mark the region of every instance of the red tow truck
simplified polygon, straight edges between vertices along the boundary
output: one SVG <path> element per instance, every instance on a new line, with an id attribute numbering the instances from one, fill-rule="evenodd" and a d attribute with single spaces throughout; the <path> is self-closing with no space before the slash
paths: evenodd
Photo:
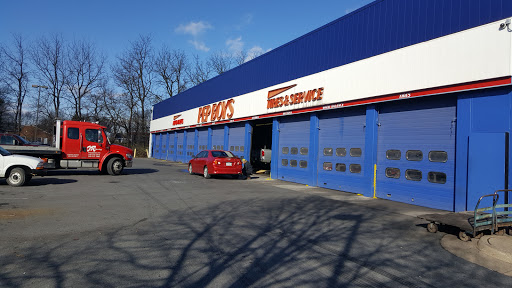
<path id="1" fill-rule="evenodd" d="M 57 120 L 55 132 L 55 147 L 40 145 L 36 146 L 20 141 L 13 141 L 8 145 L 2 144 L 0 146 L 12 153 L 37 157 L 42 158 L 45 162 L 44 167 L 49 169 L 56 168 L 96 168 L 103 173 L 113 175 L 120 175 L 125 167 L 132 167 L 133 155 L 133 150 L 120 145 L 110 144 L 105 132 L 106 127 L 100 125 L 95 123 L 76 121 L 63 121 Z"/>

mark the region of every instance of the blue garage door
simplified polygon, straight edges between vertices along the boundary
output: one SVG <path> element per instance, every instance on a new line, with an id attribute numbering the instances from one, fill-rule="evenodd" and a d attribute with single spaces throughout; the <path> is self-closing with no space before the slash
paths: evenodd
<path id="1" fill-rule="evenodd" d="M 154 151 L 153 157 L 157 159 L 161 159 L 161 134 L 159 133 L 158 132 L 155 136 L 154 148 L 153 152 Z"/>
<path id="2" fill-rule="evenodd" d="M 245 147 L 244 148 L 245 134 L 245 124 L 243 123 L 238 123 L 236 124 L 231 124 L 229 127 L 229 151 L 240 157 L 244 155 Z"/>
<path id="3" fill-rule="evenodd" d="M 309 160 L 310 132 L 310 115 L 298 115 L 284 118 L 281 118 L 279 124 L 279 151 L 275 151 L 279 153 L 278 161 L 278 179 L 305 184 L 309 183 L 308 179 L 312 178 L 312 169 Z"/>
<path id="4" fill-rule="evenodd" d="M 176 161 L 176 132 L 169 132 L 168 135 L 168 143 L 167 148 L 168 146 L 167 153 L 167 160 L 172 161 Z"/>
<path id="5" fill-rule="evenodd" d="M 161 136 L 161 158 L 159 159 L 167 160 L 168 152 L 168 133 L 162 133 Z"/>
<path id="6" fill-rule="evenodd" d="M 152 158 L 156 158 L 156 134 L 152 133 L 151 136 L 152 137 L 151 140 L 151 156 Z"/>
<path id="7" fill-rule="evenodd" d="M 177 133 L 177 161 L 180 162 L 185 162 L 185 149 L 186 143 L 184 143 L 184 131 L 180 131 L 178 132 Z"/>
<path id="8" fill-rule="evenodd" d="M 195 151 L 196 151 L 195 146 L 195 142 L 196 134 L 194 129 L 189 129 L 191 130 L 187 130 L 187 139 L 186 148 L 186 157 L 184 162 L 188 162 L 192 157 L 192 156 L 196 154 Z"/>
<path id="9" fill-rule="evenodd" d="M 379 121 L 377 156 L 377 197 L 445 210 L 454 210 L 454 182 L 456 123 L 456 98 L 445 96 L 405 100 L 383 104 L 379 109 Z"/>
<path id="10" fill-rule="evenodd" d="M 363 165 L 364 161 L 365 139 L 365 127 L 366 115 L 364 107 L 357 107 L 353 109 L 345 109 L 326 112 L 319 115 L 319 139 L 318 162 L 318 186 L 350 192 L 357 193 L 364 193 L 368 186 L 369 181 L 373 181 L 373 175 L 365 175 Z"/>
<path id="11" fill-rule="evenodd" d="M 217 150 L 224 150 L 224 125 L 219 125 L 212 127 L 212 149 Z"/>
<path id="12" fill-rule="evenodd" d="M 206 150 L 208 149 L 207 144 L 208 146 L 208 130 L 207 128 L 205 129 L 198 130 L 198 152 L 201 151 Z"/>

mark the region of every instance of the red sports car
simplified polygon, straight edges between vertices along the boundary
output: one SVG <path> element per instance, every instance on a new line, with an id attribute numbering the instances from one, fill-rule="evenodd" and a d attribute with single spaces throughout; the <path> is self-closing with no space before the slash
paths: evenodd
<path id="1" fill-rule="evenodd" d="M 232 175 L 232 177 L 237 177 L 242 174 L 242 163 L 240 159 L 232 153 L 228 151 L 216 150 L 205 150 L 200 152 L 189 161 L 188 171 L 191 175 L 196 173 L 201 174 L 206 178 L 210 178 L 212 174 L 213 175 Z"/>

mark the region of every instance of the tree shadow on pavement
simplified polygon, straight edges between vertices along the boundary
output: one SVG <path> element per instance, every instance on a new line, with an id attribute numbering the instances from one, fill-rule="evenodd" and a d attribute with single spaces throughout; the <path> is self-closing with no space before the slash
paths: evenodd
<path id="1" fill-rule="evenodd" d="M 161 217 L 144 219 L 123 227 L 70 235 L 61 235 L 25 246 L 21 243 L 11 254 L 1 254 L 0 286 L 5 287 L 66 287 L 299 287 L 439 287 L 478 286 L 478 279 L 484 279 L 488 285 L 502 286 L 509 278 L 464 261 L 443 250 L 438 244 L 440 236 L 431 234 L 392 213 L 385 212 L 354 204 L 306 195 L 302 197 L 227 201 L 210 207 L 172 211 Z"/>

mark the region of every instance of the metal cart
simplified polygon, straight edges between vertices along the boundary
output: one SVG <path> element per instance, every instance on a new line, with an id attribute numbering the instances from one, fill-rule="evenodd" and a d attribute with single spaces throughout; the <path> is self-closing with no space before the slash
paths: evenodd
<path id="1" fill-rule="evenodd" d="M 505 193 L 512 192 L 510 189 L 504 189 L 502 190 L 497 190 L 492 194 L 485 195 L 480 197 L 477 203 L 474 211 L 427 214 L 419 215 L 418 218 L 426 220 L 430 222 L 427 226 L 427 230 L 432 233 L 438 232 L 438 224 L 447 225 L 460 228 L 459 237 L 462 241 L 469 241 L 473 237 L 478 239 L 482 236 L 484 231 L 490 230 L 492 235 L 496 233 L 503 235 L 504 231 L 503 228 L 512 226 L 512 204 L 498 204 L 499 194 L 501 192 Z M 481 200 L 488 197 L 492 197 L 492 206 L 488 207 L 480 208 Z"/>

